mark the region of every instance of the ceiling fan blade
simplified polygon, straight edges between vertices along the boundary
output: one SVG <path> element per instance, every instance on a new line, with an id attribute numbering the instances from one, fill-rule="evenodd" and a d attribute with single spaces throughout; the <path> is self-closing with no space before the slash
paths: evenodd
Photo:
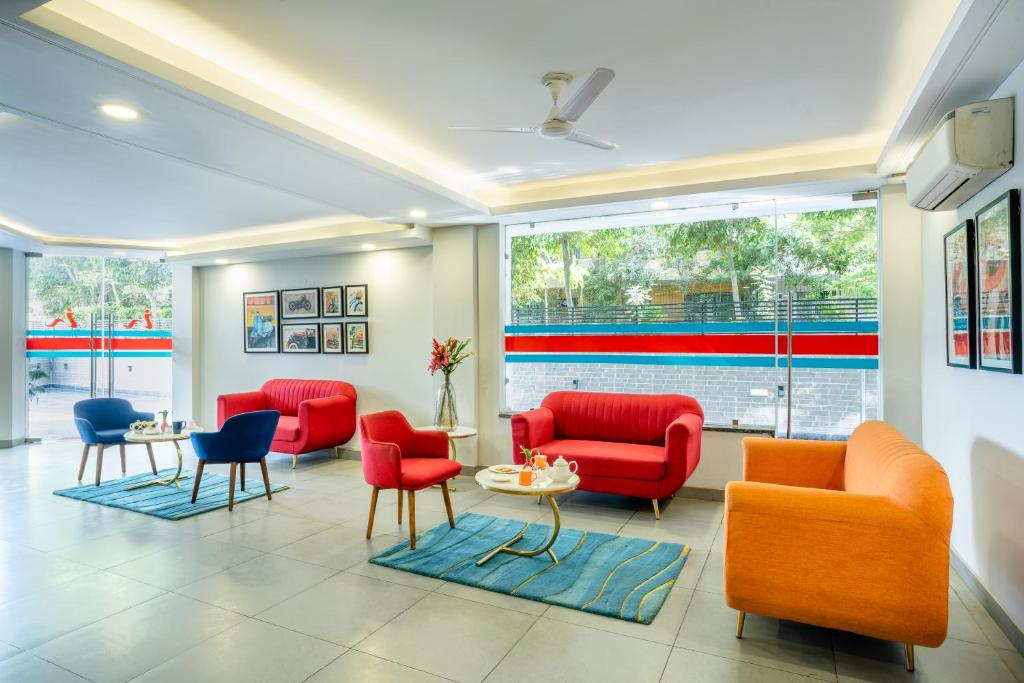
<path id="1" fill-rule="evenodd" d="M 563 121 L 574 122 L 580 118 L 615 76 L 615 72 L 610 69 L 601 67 L 595 70 L 583 85 L 559 111 L 557 118 Z"/>
<path id="2" fill-rule="evenodd" d="M 577 130 L 567 137 L 566 140 L 583 144 L 605 150 L 612 150 L 618 148 L 618 144 L 602 140 L 581 132 Z"/>
<path id="3" fill-rule="evenodd" d="M 470 132 L 495 132 L 518 133 L 535 133 L 537 129 L 534 127 L 517 127 L 499 128 L 483 127 L 461 126 L 449 126 L 448 129 L 452 130 Z"/>

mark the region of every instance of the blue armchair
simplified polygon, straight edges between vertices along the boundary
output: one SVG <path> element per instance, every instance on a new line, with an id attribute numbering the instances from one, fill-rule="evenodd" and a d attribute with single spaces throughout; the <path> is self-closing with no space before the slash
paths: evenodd
<path id="1" fill-rule="evenodd" d="M 199 432 L 191 434 L 191 440 L 198 459 L 198 463 L 191 502 L 196 503 L 204 467 L 207 462 L 218 464 L 230 463 L 228 510 L 233 511 L 236 468 L 240 464 L 241 490 L 245 491 L 245 464 L 259 462 L 268 500 L 272 499 L 267 467 L 265 459 L 277 428 L 280 412 L 276 410 L 260 410 L 235 415 L 227 419 L 218 432 Z"/>
<path id="2" fill-rule="evenodd" d="M 96 485 L 100 486 L 103 454 L 106 446 L 119 445 L 122 474 L 126 473 L 125 446 L 130 444 L 123 437 L 133 422 L 140 420 L 149 421 L 155 419 L 153 413 L 136 411 L 128 400 L 116 398 L 95 398 L 76 402 L 73 407 L 75 423 L 84 445 L 78 477 L 79 482 L 83 478 L 90 448 L 97 445 L 96 464 Z M 151 444 L 145 443 L 153 473 L 158 473 Z"/>

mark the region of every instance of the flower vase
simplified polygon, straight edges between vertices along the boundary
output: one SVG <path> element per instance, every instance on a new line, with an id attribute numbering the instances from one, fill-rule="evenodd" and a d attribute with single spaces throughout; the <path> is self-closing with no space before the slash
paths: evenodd
<path id="1" fill-rule="evenodd" d="M 446 376 L 443 385 L 439 388 L 435 407 L 434 420 L 434 424 L 444 431 L 454 431 L 458 426 L 458 420 L 455 391 L 449 377 Z"/>

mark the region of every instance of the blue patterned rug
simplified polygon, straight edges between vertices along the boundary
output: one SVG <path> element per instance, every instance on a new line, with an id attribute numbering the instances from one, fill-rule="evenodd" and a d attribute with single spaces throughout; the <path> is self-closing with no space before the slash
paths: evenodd
<path id="1" fill-rule="evenodd" d="M 157 485 L 126 491 L 126 487 L 158 477 L 170 477 L 176 472 L 176 468 L 160 470 L 158 475 L 147 473 L 101 482 L 100 486 L 85 484 L 76 487 L 54 491 L 55 495 L 128 510 L 171 520 L 176 520 L 227 507 L 229 477 L 211 472 L 204 472 L 195 505 L 191 503 L 194 471 L 186 470 L 182 472 L 190 477 L 181 481 L 182 489 L 172 485 Z M 234 499 L 235 504 L 266 496 L 263 480 L 246 479 L 246 491 L 241 491 L 237 482 Z M 271 492 L 276 493 L 289 487 L 271 484 Z"/>
<path id="2" fill-rule="evenodd" d="M 525 526 L 525 522 L 472 513 L 462 513 L 456 517 L 456 529 L 444 522 L 418 536 L 417 550 L 409 550 L 407 540 L 371 558 L 371 563 L 514 596 L 649 625 L 660 610 L 689 554 L 689 546 L 580 530 L 562 528 L 552 549 L 561 561 L 555 565 L 546 554 L 531 558 L 501 553 L 480 568 L 476 561 L 517 534 Z M 552 531 L 550 526 L 534 522 L 514 548 L 527 549 L 543 546 Z"/>

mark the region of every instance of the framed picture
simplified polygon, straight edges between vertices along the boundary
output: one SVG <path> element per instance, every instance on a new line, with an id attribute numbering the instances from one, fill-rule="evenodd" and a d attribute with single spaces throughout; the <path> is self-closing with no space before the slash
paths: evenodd
<path id="1" fill-rule="evenodd" d="M 368 353 L 368 331 L 366 322 L 348 322 L 346 325 L 346 333 L 345 338 L 346 342 L 345 351 L 350 354 L 364 354 Z"/>
<path id="2" fill-rule="evenodd" d="M 342 317 L 344 314 L 343 304 L 344 294 L 344 286 L 335 286 L 333 287 L 323 287 L 321 290 L 321 307 L 322 317 Z"/>
<path id="3" fill-rule="evenodd" d="M 282 353 L 320 353 L 320 325 L 316 323 L 286 323 L 281 325 Z"/>
<path id="4" fill-rule="evenodd" d="M 319 287 L 301 289 L 281 290 L 281 319 L 313 318 L 320 317 L 319 306 Z"/>
<path id="5" fill-rule="evenodd" d="M 1014 188 L 984 207 L 976 214 L 977 302 L 978 365 L 981 369 L 1021 374 L 1020 265 L 1020 193 Z"/>
<path id="6" fill-rule="evenodd" d="M 977 365 L 976 322 L 974 311 L 976 296 L 975 224 L 969 218 L 944 236 L 946 331 L 946 345 L 947 365 L 954 367 L 973 368 Z"/>
<path id="7" fill-rule="evenodd" d="M 243 292 L 244 353 L 279 353 L 279 333 L 278 306 L 279 296 L 277 291 Z"/>
<path id="8" fill-rule="evenodd" d="M 345 315 L 349 317 L 364 317 L 368 315 L 368 288 L 365 283 L 360 285 L 350 285 L 345 287 L 346 297 L 346 302 Z"/>
<path id="9" fill-rule="evenodd" d="M 322 352 L 326 354 L 340 354 L 344 352 L 343 323 L 324 323 L 321 325 L 322 337 Z"/>

